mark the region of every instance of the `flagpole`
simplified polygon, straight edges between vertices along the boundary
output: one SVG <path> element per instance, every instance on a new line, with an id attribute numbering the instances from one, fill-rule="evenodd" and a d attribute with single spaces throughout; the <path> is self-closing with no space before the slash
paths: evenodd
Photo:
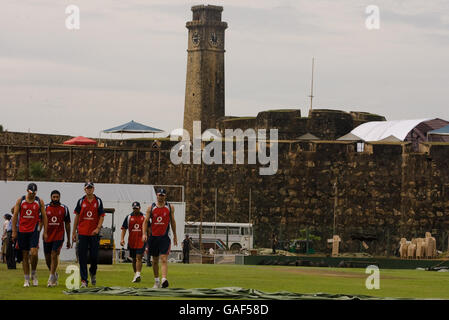
<path id="1" fill-rule="evenodd" d="M 311 87 L 311 93 L 309 97 L 310 97 L 310 110 L 314 109 L 313 108 L 313 92 L 314 76 L 314 56 L 312 59 L 312 70 Z"/>

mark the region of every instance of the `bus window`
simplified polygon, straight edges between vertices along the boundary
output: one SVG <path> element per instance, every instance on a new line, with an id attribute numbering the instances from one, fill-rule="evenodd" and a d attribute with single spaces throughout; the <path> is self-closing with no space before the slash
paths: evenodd
<path id="1" fill-rule="evenodd" d="M 226 227 L 217 227 L 216 229 L 216 233 L 219 234 L 224 234 L 225 236 L 226 232 Z"/>
<path id="2" fill-rule="evenodd" d="M 240 227 L 229 227 L 229 234 L 232 235 L 239 235 L 240 233 Z"/>
<path id="3" fill-rule="evenodd" d="M 214 232 L 214 228 L 211 226 L 203 226 L 202 229 L 203 234 L 213 234 Z"/>
<path id="4" fill-rule="evenodd" d="M 240 234 L 245 235 L 250 235 L 250 228 L 244 227 L 241 228 L 242 233 Z"/>
<path id="5" fill-rule="evenodd" d="M 186 225 L 185 228 L 185 234 L 198 234 L 199 232 L 199 227 L 197 226 L 190 226 Z"/>

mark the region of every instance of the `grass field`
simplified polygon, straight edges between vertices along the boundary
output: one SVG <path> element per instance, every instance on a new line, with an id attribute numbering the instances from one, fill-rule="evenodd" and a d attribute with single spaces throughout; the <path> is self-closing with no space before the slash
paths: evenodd
<path id="1" fill-rule="evenodd" d="M 398 298 L 426 298 L 449 299 L 449 273 L 412 270 L 380 270 L 380 290 L 368 290 L 365 286 L 365 281 L 369 275 L 365 273 L 365 269 L 322 268 L 304 267 L 229 265 L 191 264 L 187 265 L 179 264 L 169 264 L 169 272 L 170 288 L 203 288 L 236 287 L 256 289 L 267 292 L 287 291 L 298 293 L 320 293 L 343 294 Z M 5 264 L 0 264 L 0 299 L 20 299 L 24 300 L 39 299 L 61 300 L 108 299 L 158 299 L 153 297 L 132 297 L 89 295 L 67 295 L 63 293 L 67 276 L 65 270 L 69 263 L 61 263 L 59 267 L 59 286 L 54 288 L 47 288 L 46 285 L 49 274 L 44 261 L 40 259 L 38 267 L 39 287 L 23 288 L 23 276 L 22 267 L 19 263 L 16 270 L 8 270 Z M 152 268 L 144 266 L 142 272 L 142 282 L 137 284 L 130 283 L 133 275 L 131 264 L 100 265 L 97 274 L 97 286 L 143 287 L 152 287 L 153 283 Z"/>

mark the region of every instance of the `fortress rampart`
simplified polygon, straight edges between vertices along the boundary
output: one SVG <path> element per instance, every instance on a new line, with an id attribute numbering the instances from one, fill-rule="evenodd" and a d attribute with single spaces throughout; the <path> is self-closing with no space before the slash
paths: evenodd
<path id="1" fill-rule="evenodd" d="M 419 153 L 413 152 L 410 143 L 365 143 L 364 152 L 357 152 L 357 142 L 323 141 L 279 141 L 279 168 L 276 174 L 271 176 L 259 176 L 259 164 L 225 165 L 172 164 L 170 160 L 170 149 L 176 142 L 162 140 L 161 148 L 152 148 L 148 140 L 126 140 L 127 146 L 85 147 L 72 147 L 52 144 L 40 145 L 22 145 L 22 134 L 0 133 L 0 180 L 24 180 L 69 182 L 83 182 L 90 179 L 98 183 L 169 184 L 185 185 L 186 219 L 199 221 L 202 207 L 203 221 L 214 221 L 215 192 L 217 188 L 217 221 L 246 222 L 251 219 L 255 226 L 255 245 L 260 246 L 269 246 L 269 234 L 274 230 L 282 241 L 302 236 L 307 228 L 316 239 L 316 250 L 326 250 L 326 241 L 334 232 L 342 238 L 342 251 L 359 251 L 360 241 L 351 239 L 354 235 L 375 234 L 377 240 L 368 243 L 368 252 L 375 254 L 392 254 L 401 237 L 419 237 L 429 230 L 436 237 L 438 250 L 446 250 L 449 223 L 449 145 L 442 143 L 421 143 Z M 52 139 L 61 142 L 54 136 L 38 135 L 35 139 L 43 143 Z M 5 134 L 18 137 L 17 143 L 5 143 Z M 172 193 L 169 198 L 180 201 L 180 195 Z M 36 164 L 45 170 L 36 172 L 33 168 Z"/>

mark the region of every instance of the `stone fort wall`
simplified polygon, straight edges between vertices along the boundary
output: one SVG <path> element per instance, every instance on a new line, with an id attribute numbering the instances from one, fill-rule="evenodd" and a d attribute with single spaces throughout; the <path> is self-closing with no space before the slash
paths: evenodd
<path id="1" fill-rule="evenodd" d="M 371 121 L 386 121 L 385 117 L 378 115 L 365 112 L 346 112 L 338 110 L 320 109 L 309 110 L 308 117 L 302 117 L 300 109 L 282 109 L 278 110 L 271 110 L 259 112 L 256 117 L 237 117 L 227 116 L 222 118 L 217 121 L 217 128 L 224 134 L 225 129 L 235 129 L 239 128 L 245 130 L 249 128 L 254 129 L 278 129 L 279 139 L 283 140 L 296 139 L 302 135 L 310 133 L 323 140 L 334 140 L 348 133 L 360 124 Z"/>
<path id="2" fill-rule="evenodd" d="M 90 179 L 98 183 L 169 184 L 185 186 L 186 220 L 199 220 L 203 207 L 203 221 L 214 221 L 215 193 L 217 188 L 217 221 L 236 222 L 247 222 L 250 218 L 254 225 L 256 246 L 270 246 L 269 236 L 274 230 L 282 241 L 303 236 L 306 228 L 315 238 L 315 250 L 327 251 L 327 240 L 335 231 L 343 240 L 342 251 L 360 251 L 360 241 L 351 239 L 354 235 L 374 234 L 378 239 L 368 243 L 367 252 L 374 254 L 392 254 L 401 237 L 423 236 L 428 230 L 436 237 L 439 250 L 446 250 L 449 222 L 449 145 L 440 143 L 422 144 L 420 153 L 413 153 L 409 143 L 378 143 L 366 144 L 364 152 L 357 152 L 356 142 L 318 141 L 314 142 L 286 141 L 279 143 L 279 168 L 276 174 L 271 176 L 259 176 L 259 165 L 199 165 L 189 164 L 173 165 L 170 160 L 170 149 L 176 142 L 163 141 L 160 149 L 147 147 L 148 142 L 137 141 L 129 146 L 89 147 L 69 147 L 57 145 L 0 145 L 0 180 L 25 180 L 71 182 L 83 182 Z M 181 196 L 179 191 L 169 190 L 171 199 L 179 201 Z M 44 171 L 35 171 L 36 162 Z"/>

